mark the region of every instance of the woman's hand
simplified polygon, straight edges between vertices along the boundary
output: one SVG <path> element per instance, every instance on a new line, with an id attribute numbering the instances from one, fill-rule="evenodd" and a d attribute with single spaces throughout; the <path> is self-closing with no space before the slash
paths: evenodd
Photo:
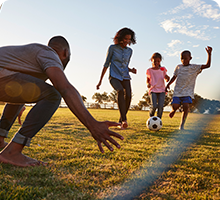
<path id="1" fill-rule="evenodd" d="M 101 85 L 101 81 L 97 84 L 96 89 L 99 90 Z"/>
<path id="2" fill-rule="evenodd" d="M 137 73 L 137 70 L 134 68 L 130 69 L 129 67 L 129 72 L 131 72 L 135 74 Z"/>

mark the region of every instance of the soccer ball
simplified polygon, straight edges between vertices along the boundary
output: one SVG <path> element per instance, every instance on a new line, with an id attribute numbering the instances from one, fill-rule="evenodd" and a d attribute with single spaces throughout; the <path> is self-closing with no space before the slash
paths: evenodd
<path id="1" fill-rule="evenodd" d="M 154 116 L 152 117 L 151 117 L 147 120 L 146 125 L 150 130 L 158 131 L 159 130 L 162 128 L 162 122 L 160 118 L 155 116 Z"/>

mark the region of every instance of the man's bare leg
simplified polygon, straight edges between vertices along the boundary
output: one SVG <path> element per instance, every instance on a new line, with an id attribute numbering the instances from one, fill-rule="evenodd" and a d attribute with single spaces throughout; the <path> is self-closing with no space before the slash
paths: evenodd
<path id="1" fill-rule="evenodd" d="M 5 163 L 11 164 L 17 166 L 23 167 L 34 166 L 40 165 L 44 165 L 47 164 L 40 161 L 36 160 L 26 156 L 25 155 L 21 153 L 24 147 L 25 146 L 11 141 L 0 153 L 0 162 Z"/>
<path id="2" fill-rule="evenodd" d="M 179 107 L 181 105 L 177 104 L 172 104 L 172 110 L 169 114 L 169 117 L 172 118 L 174 117 L 172 116 L 174 116 L 176 111 Z"/>
<path id="3" fill-rule="evenodd" d="M 0 137 L 0 149 L 2 149 L 6 147 L 8 143 L 4 141 L 5 137 L 1 136 Z"/>

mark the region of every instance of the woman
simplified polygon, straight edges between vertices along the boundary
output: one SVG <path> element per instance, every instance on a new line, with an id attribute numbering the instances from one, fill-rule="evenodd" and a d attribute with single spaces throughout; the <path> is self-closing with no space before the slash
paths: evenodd
<path id="1" fill-rule="evenodd" d="M 127 119 L 126 115 L 128 110 L 130 106 L 132 94 L 131 93 L 131 86 L 130 82 L 131 78 L 129 74 L 129 72 L 135 73 L 136 75 L 137 71 L 134 67 L 132 69 L 128 67 L 132 53 L 132 49 L 126 46 L 128 45 L 137 43 L 136 42 L 135 32 L 128 28 L 121 28 L 116 34 L 113 40 L 114 44 L 109 46 L 109 47 L 104 65 L 98 85 L 96 86 L 98 90 L 99 89 L 102 82 L 102 80 L 105 74 L 108 67 L 110 67 L 110 74 L 109 78 L 111 86 L 117 91 L 118 97 L 118 107 L 120 112 L 120 116 L 119 123 L 121 123 L 121 129 L 124 129 L 128 127 Z"/>

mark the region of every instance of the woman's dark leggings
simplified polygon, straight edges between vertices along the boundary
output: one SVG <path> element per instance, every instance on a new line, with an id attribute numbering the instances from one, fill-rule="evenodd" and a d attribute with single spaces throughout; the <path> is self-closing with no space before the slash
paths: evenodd
<path id="1" fill-rule="evenodd" d="M 127 120 L 127 119 L 126 115 L 130 106 L 132 94 L 131 96 L 131 87 L 130 80 L 125 80 L 121 81 L 117 79 L 111 77 L 110 79 L 110 83 L 115 90 L 117 91 L 118 97 L 118 107 L 121 115 L 119 121 L 120 122 Z"/>

